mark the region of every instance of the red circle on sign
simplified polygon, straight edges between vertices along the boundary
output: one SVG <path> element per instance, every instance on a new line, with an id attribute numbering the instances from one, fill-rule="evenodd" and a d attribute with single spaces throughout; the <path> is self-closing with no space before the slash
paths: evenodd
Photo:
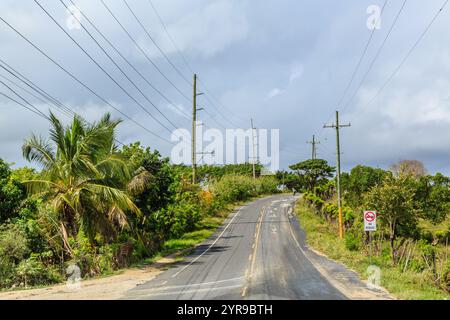
<path id="1" fill-rule="evenodd" d="M 366 212 L 365 217 L 365 219 L 369 222 L 371 222 L 375 220 L 375 214 L 376 213 L 372 212 L 368 211 L 370 212 Z"/>

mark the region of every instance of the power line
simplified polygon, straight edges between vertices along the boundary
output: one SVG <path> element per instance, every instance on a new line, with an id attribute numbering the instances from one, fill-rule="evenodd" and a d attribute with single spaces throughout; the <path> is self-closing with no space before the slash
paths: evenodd
<path id="1" fill-rule="evenodd" d="M 116 16 L 103 0 L 101 0 L 101 2 L 106 9 L 113 18 L 119 25 L 121 28 L 127 35 L 134 44 L 145 57 L 154 67 L 175 89 L 181 95 L 188 101 L 191 102 L 190 98 L 186 95 L 168 78 L 154 62 L 148 55 L 145 51 L 138 43 L 118 19 Z"/>
<path id="2" fill-rule="evenodd" d="M 169 33 L 167 28 L 162 18 L 158 12 L 156 8 L 151 0 L 148 0 L 148 1 L 159 20 L 165 32 L 175 49 L 182 59 L 184 63 L 187 67 L 191 73 L 195 73 L 193 70 L 185 57 L 179 49 L 170 33 Z"/>
<path id="3" fill-rule="evenodd" d="M 449 1 L 450 0 L 446 0 L 441 6 L 430 22 L 425 29 L 420 35 L 416 41 L 403 58 L 400 63 L 394 70 L 377 92 L 368 103 L 364 105 L 365 106 L 361 109 L 364 109 L 372 103 L 379 95 L 389 83 L 395 76 L 409 57 L 429 30 L 439 15 L 444 9 L 448 3 Z"/>
<path id="4" fill-rule="evenodd" d="M 366 43 L 364 47 L 361 55 L 353 71 L 350 79 L 341 97 L 338 102 L 337 107 L 339 109 L 346 95 L 352 84 L 357 73 L 366 54 L 369 46 L 371 42 L 376 29 L 375 26 L 374 26 Z M 381 15 L 377 18 L 380 19 L 388 0 L 385 0 L 381 10 L 380 14 Z M 324 122 L 328 122 L 332 117 L 332 115 L 330 115 L 330 117 Z"/>
<path id="5" fill-rule="evenodd" d="M 23 101 L 28 105 L 39 113 L 44 117 L 48 117 L 45 114 L 32 104 L 26 99 L 9 86 L 4 82 L 1 79 L 0 82 L 2 84 L 12 92 Z"/>
<path id="6" fill-rule="evenodd" d="M 160 110 L 147 96 L 117 63 L 106 51 L 95 38 L 85 27 L 79 19 L 74 14 L 74 17 L 78 22 L 83 29 L 97 45 L 102 51 L 118 69 L 126 78 L 138 91 L 144 98 L 147 101 L 175 128 L 178 127 L 162 112 Z M 166 127 L 155 117 L 145 108 L 142 106 L 140 107 L 151 117 L 161 125 L 164 127 Z M 69 9 L 64 2 L 61 0 L 60 1 L 67 10 Z"/>
<path id="7" fill-rule="evenodd" d="M 344 99 L 353 82 L 356 75 L 367 52 L 369 46 L 371 42 L 376 29 L 374 26 L 371 33 L 360 57 L 356 66 L 352 74 L 349 82 L 346 87 L 342 96 L 338 103 L 338 107 L 340 106 Z M 385 1 L 381 10 L 380 16 L 379 19 L 380 19 L 388 0 L 385 0 Z"/>
<path id="8" fill-rule="evenodd" d="M 170 133 L 171 131 L 168 127 L 161 122 L 155 117 L 136 99 L 115 79 L 111 75 L 111 74 L 104 69 L 82 46 L 65 30 L 45 8 L 37 0 L 33 0 L 47 15 L 76 45 L 100 70 L 104 73 L 133 101 L 145 112 L 158 123 Z M 144 96 L 146 98 L 145 94 L 144 94 L 117 64 L 111 57 L 92 36 L 84 27 L 81 23 L 80 24 L 84 29 L 90 36 L 92 40 L 96 43 L 103 52 L 115 65 L 122 73 Z M 147 98 L 147 99 L 157 110 L 157 107 Z M 167 119 L 175 128 L 177 127 L 174 125 Z M 64 7 L 66 5 L 63 3 Z"/>
<path id="9" fill-rule="evenodd" d="M 29 90 L 18 84 L 12 80 L 2 75 L 0 75 L 0 77 L 4 79 L 15 86 L 19 88 L 23 91 L 27 93 L 40 101 L 45 104 L 47 104 L 49 100 L 40 92 L 32 86 L 25 81 L 18 77 L 13 73 L 7 69 L 2 65 L 0 65 L 1 69 L 2 68 L 18 79 L 22 82 L 29 87 L 39 95 L 43 96 L 45 98 L 43 99 L 29 91 Z M 66 109 L 50 101 L 50 103 L 60 110 L 60 112 L 66 115 L 70 114 L 69 113 Z"/>
<path id="10" fill-rule="evenodd" d="M 83 29 L 96 44 L 108 58 L 126 78 L 144 98 L 147 101 L 151 104 L 153 108 L 154 108 L 176 129 L 177 127 L 147 96 L 136 84 L 127 74 L 117 63 L 106 51 L 95 38 L 87 29 L 83 24 L 78 18 L 79 17 L 73 16 L 78 22 Z M 166 128 L 166 126 L 164 125 L 145 108 L 141 105 L 139 105 L 148 115 L 156 121 L 162 126 Z M 69 9 L 64 2 L 61 0 L 60 1 L 67 10 Z"/>
<path id="11" fill-rule="evenodd" d="M 56 107 L 65 115 L 69 118 L 75 116 L 89 123 L 89 122 L 85 120 L 78 114 L 71 109 L 65 106 L 55 98 L 53 97 L 30 80 L 18 71 L 16 70 L 7 63 L 0 58 L 0 62 L 6 65 L 6 66 L 12 70 L 9 70 L 2 65 L 0 65 L 1 69 L 2 68 L 29 87 L 45 99 L 42 99 L 32 93 L 28 90 L 19 85 L 15 82 L 1 75 L 0 76 L 1 77 L 13 84 L 45 104 L 48 102 Z M 17 103 L 17 101 L 4 94 L 2 95 Z M 51 120 L 46 116 L 41 114 L 37 114 L 42 117 L 43 117 L 47 120 Z M 115 138 L 113 139 L 119 144 L 126 145 Z M 32 112 L 33 110 L 28 109 Z M 43 100 L 47 100 L 47 102 Z"/>
<path id="12" fill-rule="evenodd" d="M 218 122 L 215 118 L 207 109 L 203 108 L 203 112 L 204 110 L 205 112 L 212 121 L 217 124 L 217 125 L 225 130 L 226 130 L 226 128 Z"/>
<path id="13" fill-rule="evenodd" d="M 47 120 L 49 120 L 49 118 L 41 113 L 38 109 L 38 111 L 36 111 L 22 103 L 18 101 L 6 94 L 0 91 L 0 95 L 1 95 L 14 102 L 28 110 L 43 118 Z"/>
<path id="14" fill-rule="evenodd" d="M 39 101 L 44 104 L 47 104 L 47 101 L 34 94 L 25 88 L 15 82 L 0 74 L 0 78 L 1 78 L 18 88 L 25 92 L 29 95 L 33 97 Z M 70 113 L 69 115 L 65 110 L 58 108 L 58 112 L 59 111 L 64 115 L 70 117 Z"/>
<path id="15" fill-rule="evenodd" d="M 167 55 L 157 43 L 150 34 L 148 30 L 137 16 L 130 6 L 126 0 L 123 0 L 124 3 L 129 10 L 133 16 L 145 33 L 163 56 L 166 60 L 181 78 L 182 78 L 190 87 L 191 83 L 182 73 L 169 58 Z"/>
<path id="16" fill-rule="evenodd" d="M 148 1 L 159 20 L 167 36 L 177 52 L 179 54 L 187 68 L 193 73 L 195 73 L 185 57 L 179 49 L 175 41 L 169 32 L 161 16 L 151 0 Z M 218 114 L 233 126 L 236 127 L 240 127 L 237 125 L 227 117 L 222 114 L 220 110 L 214 102 L 208 97 L 210 96 L 214 99 L 220 104 L 221 104 L 219 100 L 212 95 L 202 80 L 198 77 L 198 81 L 203 87 L 206 94 L 207 92 L 206 98 L 212 106 L 214 106 Z M 225 109 L 236 118 L 246 124 L 247 120 L 241 119 L 223 105 L 220 106 Z"/>
<path id="17" fill-rule="evenodd" d="M 205 96 L 208 101 L 214 106 L 217 112 L 221 117 L 232 125 L 236 127 L 240 127 L 235 122 L 231 121 L 231 118 L 229 118 L 222 113 L 219 107 L 223 108 L 224 109 L 230 114 L 243 123 L 247 121 L 242 118 L 239 117 L 217 99 L 206 86 L 204 82 L 199 77 L 199 81 L 203 87 L 203 91 L 204 90 L 206 94 Z M 213 98 L 217 103 L 214 103 Z M 218 103 L 219 106 L 217 106 Z"/>
<path id="18" fill-rule="evenodd" d="M 404 0 L 403 3 L 395 17 L 393 22 L 390 27 L 381 45 L 377 51 L 368 68 L 357 88 L 351 97 L 348 101 L 348 103 L 340 110 L 342 111 L 348 107 L 355 97 L 359 91 L 371 70 L 375 62 L 378 58 L 388 39 L 402 12 L 406 4 L 407 0 Z"/>
<path id="19" fill-rule="evenodd" d="M 0 16 L 0 20 L 29 44 L 59 68 L 62 70 L 74 80 L 94 95 L 103 102 L 115 110 L 123 116 L 149 133 L 154 136 L 170 144 L 174 143 L 160 136 L 147 128 L 129 116 L 113 105 L 88 86 L 82 81 L 80 80 L 72 73 L 65 68 L 59 63 L 51 57 L 35 44 L 4 19 L 4 18 Z"/>
<path id="20" fill-rule="evenodd" d="M 16 69 L 14 69 L 11 65 L 4 61 L 5 60 L 0 59 L 0 67 L 6 71 L 11 75 L 40 95 L 45 99 L 56 106 L 70 113 L 74 112 L 69 108 L 67 107 L 47 92 L 38 86 L 32 81 L 21 73 Z"/>
<path id="21" fill-rule="evenodd" d="M 83 17 L 91 26 L 106 42 L 110 46 L 127 64 L 130 67 L 156 92 L 168 103 L 176 108 L 176 104 L 172 101 L 162 92 L 158 89 L 149 81 L 147 77 L 142 74 L 125 56 L 106 36 L 85 13 L 75 4 L 73 0 L 69 0 L 72 4 L 80 13 Z M 183 111 L 179 110 L 186 119 L 190 119 L 190 116 Z"/>

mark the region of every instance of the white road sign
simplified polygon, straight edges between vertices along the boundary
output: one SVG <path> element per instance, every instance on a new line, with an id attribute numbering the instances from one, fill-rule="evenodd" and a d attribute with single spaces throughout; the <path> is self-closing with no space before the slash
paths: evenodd
<path id="1" fill-rule="evenodd" d="M 364 231 L 376 231 L 376 220 L 377 216 L 376 211 L 364 211 Z"/>

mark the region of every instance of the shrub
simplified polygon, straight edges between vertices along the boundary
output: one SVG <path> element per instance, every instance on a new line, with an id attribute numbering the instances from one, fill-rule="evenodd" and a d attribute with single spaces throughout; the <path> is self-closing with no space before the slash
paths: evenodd
<path id="1" fill-rule="evenodd" d="M 95 270 L 94 272 L 95 267 L 94 260 L 95 252 L 94 248 L 86 235 L 83 230 L 79 230 L 79 231 L 75 239 L 73 238 L 69 238 L 69 242 L 73 250 L 73 260 L 68 262 L 70 264 L 74 264 L 78 266 L 81 270 L 83 276 L 86 274 L 95 275 Z"/>
<path id="2" fill-rule="evenodd" d="M 0 258 L 7 259 L 11 260 L 14 264 L 20 262 L 25 256 L 29 251 L 27 244 L 27 239 L 25 234 L 17 225 L 13 224 L 7 224 L 0 226 Z"/>
<path id="3" fill-rule="evenodd" d="M 38 285 L 49 284 L 58 282 L 62 281 L 62 277 L 55 267 L 51 267 L 45 266 L 41 261 L 40 262 L 34 254 L 29 258 L 21 261 L 17 267 L 15 271 L 15 277 L 16 283 L 25 285 L 25 287 L 34 285 Z"/>
<path id="4" fill-rule="evenodd" d="M 245 176 L 239 175 L 227 175 L 216 181 L 211 184 L 211 190 L 214 195 L 225 203 L 229 203 L 237 201 L 241 201 L 246 200 L 253 196 L 257 195 L 257 190 L 252 177 Z"/>
<path id="5" fill-rule="evenodd" d="M 361 245 L 361 240 L 360 236 L 357 232 L 353 231 L 349 231 L 345 233 L 345 246 L 348 250 L 353 251 L 357 251 L 360 249 Z"/>
<path id="6" fill-rule="evenodd" d="M 336 204 L 332 203 L 325 203 L 324 207 L 323 205 L 322 211 L 326 219 L 332 219 L 338 215 L 338 207 Z"/>
<path id="7" fill-rule="evenodd" d="M 257 188 L 257 190 L 256 190 L 258 194 L 269 194 L 278 193 L 279 191 L 278 187 L 279 185 L 278 181 L 275 177 L 271 176 L 262 176 L 255 180 Z"/>

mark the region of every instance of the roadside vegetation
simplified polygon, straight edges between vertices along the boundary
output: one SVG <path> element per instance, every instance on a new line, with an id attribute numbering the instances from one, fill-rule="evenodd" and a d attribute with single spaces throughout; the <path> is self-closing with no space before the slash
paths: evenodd
<path id="1" fill-rule="evenodd" d="M 302 226 L 306 231 L 308 244 L 319 251 L 357 271 L 365 279 L 371 276 L 369 266 L 374 265 L 381 269 L 381 284 L 397 297 L 403 299 L 450 299 L 450 268 L 448 243 L 450 234 L 450 178 L 441 174 L 429 175 L 421 162 L 414 160 L 399 161 L 388 170 L 359 165 L 353 168 L 350 172 L 342 174 L 343 212 L 345 231 L 345 238 L 341 241 L 338 236 L 338 214 L 335 181 L 331 176 L 334 169 L 322 159 L 304 161 L 290 167 L 293 172 L 280 172 L 276 175 L 288 187 L 304 194 L 297 204 L 297 212 Z M 363 210 L 377 210 L 377 231 L 372 232 L 370 242 L 368 233 L 363 231 Z"/>
<path id="2" fill-rule="evenodd" d="M 108 274 L 122 268 L 153 260 L 159 256 L 187 250 L 210 236 L 236 204 L 260 195 L 278 192 L 278 180 L 271 176 L 260 176 L 261 166 L 257 166 L 257 180 L 252 179 L 252 168 L 251 164 L 229 165 L 217 167 L 203 165 L 198 168 L 198 184 L 191 184 L 191 166 L 173 165 L 156 150 L 147 149 L 138 142 L 118 147 L 115 138 L 115 131 L 120 122 L 107 114 L 99 121 L 91 125 L 77 117 L 66 127 L 54 115 L 50 115 L 51 121 L 49 140 L 34 135 L 23 143 L 23 155 L 36 169 L 29 167 L 12 169 L 11 165 L 0 159 L 0 289 L 21 288 L 46 285 L 64 281 L 75 265 L 80 268 L 82 278 Z"/>

